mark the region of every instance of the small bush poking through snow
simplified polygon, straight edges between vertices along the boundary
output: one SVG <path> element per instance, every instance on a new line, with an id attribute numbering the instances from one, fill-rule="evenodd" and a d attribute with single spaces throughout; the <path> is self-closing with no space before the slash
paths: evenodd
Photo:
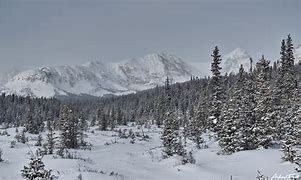
<path id="1" fill-rule="evenodd" d="M 0 162 L 4 161 L 3 160 L 2 157 L 3 153 L 1 148 L 0 151 Z"/>
<path id="2" fill-rule="evenodd" d="M 14 141 L 11 141 L 10 146 L 10 148 L 15 148 L 16 144 L 16 141 L 12 140 Z"/>

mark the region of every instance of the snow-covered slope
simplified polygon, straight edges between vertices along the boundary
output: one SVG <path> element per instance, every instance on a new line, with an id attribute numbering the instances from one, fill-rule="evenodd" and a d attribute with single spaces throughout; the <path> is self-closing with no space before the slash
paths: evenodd
<path id="1" fill-rule="evenodd" d="M 75 159 L 64 159 L 50 155 L 44 155 L 43 160 L 46 170 L 53 169 L 52 174 L 58 176 L 58 180 L 75 180 L 81 174 L 83 180 L 187 180 L 230 180 L 231 174 L 233 180 L 255 180 L 258 170 L 266 177 L 270 179 L 286 179 L 284 178 L 275 178 L 275 174 L 286 176 L 294 173 L 295 166 L 291 163 L 281 161 L 282 152 L 278 149 L 267 149 L 237 152 L 231 155 L 216 155 L 220 149 L 217 142 L 206 134 L 203 136 L 208 148 L 198 150 L 189 139 L 185 148 L 191 152 L 197 163 L 182 165 L 180 156 L 174 156 L 166 159 L 162 159 L 162 147 L 160 137 L 162 130 L 153 126 L 143 133 L 151 138 L 147 141 L 143 140 L 137 137 L 134 144 L 130 143 L 130 139 L 119 138 L 117 131 L 102 131 L 96 130 L 94 126 L 90 131 L 85 133 L 88 137 L 84 140 L 93 145 L 91 150 L 70 149 L 69 152 L 75 155 Z M 30 156 L 30 151 L 35 152 L 38 147 L 34 145 L 37 141 L 37 135 L 25 133 L 29 140 L 26 145 L 16 141 L 15 148 L 11 148 L 11 142 L 15 140 L 15 128 L 11 128 L 7 130 L 10 136 L 0 136 L 0 146 L 3 151 L 3 156 L 4 162 L 0 162 L 0 180 L 22 180 L 21 171 L 29 162 Z M 130 130 L 131 129 L 137 133 L 141 133 L 141 128 L 126 126 L 118 128 Z M 42 143 L 46 143 L 47 132 L 40 133 L 44 139 Z M 55 132 L 54 137 L 58 137 L 59 132 Z M 58 151 L 57 147 L 54 152 Z M 19 128 L 20 133 L 22 128 Z"/>
<path id="2" fill-rule="evenodd" d="M 12 80 L 5 84 L 2 92 L 11 94 L 12 93 L 24 96 L 43 97 L 52 97 L 56 95 L 81 94 L 87 94 L 97 96 L 101 96 L 107 94 L 125 94 L 154 87 L 163 84 L 167 76 L 171 78 L 173 82 L 182 82 L 188 80 L 191 75 L 198 75 L 196 70 L 187 64 L 181 59 L 175 56 L 165 53 L 149 54 L 142 58 L 133 59 L 119 63 L 106 63 L 95 61 L 78 66 L 41 67 L 41 68 L 28 70 L 21 73 L 12 78 Z"/>
<path id="3" fill-rule="evenodd" d="M 248 70 L 250 67 L 250 60 L 251 56 L 245 51 L 239 48 L 236 48 L 228 54 L 222 57 L 222 73 L 237 73 L 241 64 L 243 65 L 245 70 Z"/>
<path id="4" fill-rule="evenodd" d="M 301 44 L 300 44 L 296 46 L 294 50 L 295 60 L 296 63 L 301 62 Z"/>
<path id="5" fill-rule="evenodd" d="M 7 82 L 11 80 L 13 77 L 25 69 L 21 68 L 22 69 L 18 68 L 12 68 L 14 69 L 9 69 L 9 70 L 2 73 L 0 73 L 0 87 L 4 86 Z"/>

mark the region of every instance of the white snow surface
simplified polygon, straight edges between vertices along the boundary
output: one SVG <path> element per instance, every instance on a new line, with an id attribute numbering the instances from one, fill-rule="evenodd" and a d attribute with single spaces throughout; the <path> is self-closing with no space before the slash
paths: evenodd
<path id="1" fill-rule="evenodd" d="M 181 158 L 176 156 L 166 159 L 162 159 L 160 135 L 161 129 L 153 127 L 148 130 L 144 129 L 145 133 L 150 136 L 149 141 L 141 141 L 137 139 L 135 144 L 131 144 L 129 139 L 121 139 L 117 136 L 117 132 L 107 131 L 101 131 L 92 129 L 87 133 L 88 137 L 86 140 L 94 145 L 91 150 L 69 150 L 75 152 L 80 159 L 67 159 L 55 158 L 51 155 L 47 155 L 42 158 L 45 165 L 45 169 L 53 169 L 52 174 L 63 180 L 72 180 L 77 179 L 78 174 L 82 174 L 84 180 L 94 180 L 98 179 L 105 180 L 114 180 L 118 179 L 129 180 L 191 180 L 195 179 L 204 180 L 228 180 L 232 174 L 233 180 L 254 180 L 257 174 L 257 169 L 266 176 L 271 177 L 276 174 L 287 175 L 294 173 L 294 165 L 281 161 L 281 152 L 277 149 L 266 149 L 240 152 L 230 155 L 217 155 L 219 148 L 216 142 L 205 137 L 209 148 L 205 149 L 197 150 L 191 142 L 187 142 L 187 150 L 193 150 L 193 155 L 196 160 L 196 164 L 191 164 L 181 165 Z M 28 145 L 17 143 L 15 148 L 10 148 L 10 142 L 14 139 L 15 133 L 15 129 L 8 129 L 9 136 L 0 136 L 0 146 L 3 151 L 3 156 L 4 162 L 0 162 L 0 180 L 21 180 L 20 170 L 29 163 L 30 152 L 38 148 L 34 145 L 38 135 L 26 134 L 29 139 Z M 133 129 L 137 132 L 141 131 L 135 127 L 123 126 L 122 129 Z M 44 140 L 46 137 L 46 131 L 43 135 Z"/>
<path id="2" fill-rule="evenodd" d="M 294 50 L 295 62 L 297 63 L 301 62 L 301 44 L 300 44 L 296 46 Z"/>
<path id="3" fill-rule="evenodd" d="M 182 59 L 170 54 L 160 52 L 162 53 L 151 54 L 141 58 L 137 58 L 119 63 L 105 63 L 97 61 L 93 61 L 82 65 L 76 66 L 41 67 L 43 68 L 27 70 L 13 77 L 10 81 L 6 83 L 2 89 L 2 93 L 12 94 L 13 93 L 24 96 L 41 97 L 52 97 L 55 95 L 66 95 L 69 93 L 78 95 L 83 94 L 87 94 L 97 96 L 101 96 L 107 94 L 125 94 L 147 89 L 152 88 L 158 85 L 163 85 L 167 76 L 174 82 L 181 82 L 189 80 L 191 76 L 199 76 L 198 72 L 194 67 L 187 64 Z"/>
<path id="4" fill-rule="evenodd" d="M 228 54 L 222 57 L 222 72 L 223 74 L 228 73 L 228 74 L 233 73 L 238 73 L 239 69 L 241 65 L 242 64 L 246 72 L 247 71 L 250 69 L 250 60 L 251 56 L 244 50 L 239 48 L 236 48 Z"/>
<path id="5" fill-rule="evenodd" d="M 4 86 L 7 82 L 11 80 L 14 76 L 23 71 L 24 71 L 24 68 L 14 68 L 10 69 L 1 73 L 0 74 L 0 87 Z"/>

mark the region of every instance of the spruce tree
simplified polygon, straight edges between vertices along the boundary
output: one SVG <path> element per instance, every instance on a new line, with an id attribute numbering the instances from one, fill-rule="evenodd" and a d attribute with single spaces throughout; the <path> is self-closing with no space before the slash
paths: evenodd
<path id="1" fill-rule="evenodd" d="M 49 130 L 53 128 L 53 125 L 54 119 L 53 115 L 51 111 L 49 111 L 47 112 L 46 121 L 46 126 L 47 130 Z"/>
<path id="2" fill-rule="evenodd" d="M 116 112 L 114 106 L 113 106 L 110 113 L 110 128 L 112 132 L 116 126 Z"/>
<path id="3" fill-rule="evenodd" d="M 261 59 L 257 64 L 257 68 L 256 87 L 256 106 L 255 110 L 256 120 L 254 128 L 254 132 L 256 137 L 257 137 L 257 144 L 256 146 L 260 148 L 267 148 L 272 145 L 271 144 L 275 130 L 274 111 L 272 101 L 272 92 L 270 84 L 270 75 L 269 73 L 270 67 L 269 65 L 270 61 L 266 60 L 263 55 Z"/>
<path id="4" fill-rule="evenodd" d="M 213 54 L 211 55 L 213 58 L 211 65 L 211 69 L 212 75 L 210 83 L 211 90 L 212 92 L 211 99 L 210 120 L 210 124 L 214 131 L 217 132 L 219 131 L 221 127 L 220 128 L 221 121 L 220 123 L 220 118 L 222 106 L 223 97 L 222 92 L 222 82 L 221 69 L 222 69 L 220 65 L 221 63 L 221 55 L 219 54 L 219 50 L 217 45 L 213 51 Z"/>
<path id="5" fill-rule="evenodd" d="M 21 170 L 21 174 L 24 179 L 29 180 L 52 180 L 53 178 L 51 175 L 51 170 L 44 170 L 45 166 L 42 160 L 42 157 L 32 157 L 30 160 L 29 164 L 28 166 L 24 166 L 23 170 Z"/>
<path id="6" fill-rule="evenodd" d="M 296 151 L 295 147 L 298 143 L 298 131 L 301 131 L 297 129 L 299 125 L 298 122 L 299 114 L 300 112 L 299 107 L 295 107 L 299 109 L 297 109 L 289 108 L 287 111 L 287 116 L 289 117 L 284 118 L 288 120 L 288 122 L 281 124 L 285 127 L 282 128 L 285 129 L 285 134 L 284 134 L 281 146 L 283 153 L 282 159 L 286 161 L 292 162 L 292 163 L 296 161 L 297 155 L 296 156 L 297 151 Z"/>
<path id="7" fill-rule="evenodd" d="M 297 135 L 296 140 L 296 145 L 301 145 L 301 108 L 299 107 L 298 111 L 297 109 L 296 123 L 295 127 L 296 137 Z"/>
<path id="8" fill-rule="evenodd" d="M 276 108 L 277 132 L 276 131 L 278 140 L 281 140 L 281 145 L 283 153 L 282 159 L 292 162 L 294 161 L 295 152 L 294 147 L 297 143 L 298 113 L 299 109 L 298 96 L 298 87 L 294 60 L 292 39 L 290 35 L 288 35 L 287 39 L 282 41 L 280 55 L 281 53 L 280 60 L 281 65 L 278 71 L 274 98 Z"/>
<path id="9" fill-rule="evenodd" d="M 26 132 L 27 131 L 32 134 L 38 134 L 39 132 L 39 126 L 37 122 L 38 122 L 38 120 L 36 116 L 34 119 L 33 115 L 35 115 L 33 108 L 34 107 L 29 107 L 27 111 L 25 123 Z"/>
<path id="10" fill-rule="evenodd" d="M 163 142 L 163 146 L 164 148 L 163 152 L 164 152 L 166 157 L 172 156 L 172 155 L 176 154 L 176 147 L 179 139 L 179 127 L 175 117 L 173 113 L 169 112 L 167 112 L 165 117 L 167 118 L 165 119 L 164 120 L 164 125 L 163 132 L 161 138 Z"/>
<path id="11" fill-rule="evenodd" d="M 116 121 L 118 125 L 122 125 L 123 123 L 123 115 L 121 109 L 118 107 L 116 111 Z"/>
<path id="12" fill-rule="evenodd" d="M 253 60 L 251 58 L 250 61 L 250 72 L 245 74 L 245 78 L 243 78 L 244 84 L 243 82 L 242 88 L 243 90 L 241 95 L 242 99 L 240 110 L 241 134 L 240 132 L 240 147 L 245 150 L 251 150 L 256 148 L 257 141 L 257 137 L 254 133 L 254 125 L 256 121 L 256 114 L 255 110 L 256 106 L 255 93 L 255 83 L 253 70 L 252 65 Z"/>
<path id="13" fill-rule="evenodd" d="M 71 109 L 67 106 L 63 106 L 61 109 L 60 114 L 59 121 L 60 119 L 60 127 L 61 135 L 60 133 L 61 139 L 61 144 L 62 148 L 68 148 L 66 149 L 73 148 L 77 148 L 78 146 L 78 140 L 77 140 L 79 133 L 78 135 L 78 130 L 76 118 L 75 118 L 73 110 Z"/>
<path id="14" fill-rule="evenodd" d="M 54 138 L 54 133 L 52 129 L 53 128 L 50 128 L 48 134 L 47 133 L 47 137 L 46 152 L 47 150 L 46 154 L 53 154 L 54 147 L 55 143 Z"/>
<path id="15" fill-rule="evenodd" d="M 181 156 L 182 156 L 186 153 L 182 144 L 182 139 L 180 131 L 180 127 L 179 120 L 176 118 L 175 113 L 174 107 L 171 107 L 171 91 L 168 77 L 166 80 L 165 87 L 165 103 L 167 111 L 164 117 L 165 117 L 164 122 L 163 120 L 164 125 L 163 130 L 161 137 L 161 138 L 163 145 L 163 149 L 164 157 L 168 157 L 177 154 Z"/>
<path id="16" fill-rule="evenodd" d="M 281 65 L 279 69 L 275 91 L 275 101 L 277 112 L 276 110 L 277 116 L 277 123 L 278 137 L 280 140 L 284 138 L 286 133 L 291 130 L 284 127 L 289 127 L 290 122 L 293 118 L 290 114 L 295 110 L 299 108 L 295 107 L 300 105 L 296 101 L 298 94 L 298 90 L 297 79 L 295 71 L 294 59 L 293 50 L 292 38 L 288 35 L 287 39 L 282 41 L 280 55 L 281 53 L 280 61 Z"/>
<path id="17" fill-rule="evenodd" d="M 164 95 L 162 92 L 158 97 L 156 101 L 156 106 L 154 107 L 156 107 L 154 116 L 156 123 L 156 124 L 159 128 L 163 124 L 163 120 L 166 112 L 164 111 L 166 110 L 165 107 L 165 100 Z"/>
<path id="18" fill-rule="evenodd" d="M 249 100 L 247 95 L 246 80 L 246 74 L 242 65 L 239 70 L 238 78 L 231 90 L 229 97 L 229 101 L 224 105 L 221 117 L 223 123 L 222 128 L 219 134 L 219 143 L 222 149 L 222 153 L 229 154 L 248 148 L 247 146 L 250 146 L 250 138 L 246 136 L 250 136 L 249 121 L 248 112 L 250 107 L 248 106 Z"/>
<path id="19" fill-rule="evenodd" d="M 204 143 L 204 138 L 203 140 L 202 136 L 206 129 L 206 122 L 208 117 L 207 114 L 205 107 L 206 100 L 205 102 L 203 98 L 199 103 L 195 114 L 191 119 L 189 122 L 189 125 L 190 137 L 194 142 L 195 143 L 197 148 L 200 149 L 201 147 L 201 143 Z"/>
<path id="20" fill-rule="evenodd" d="M 97 111 L 97 119 L 99 127 L 100 130 L 105 131 L 107 130 L 108 122 L 107 123 L 107 118 L 104 111 L 103 107 L 100 107 Z"/>

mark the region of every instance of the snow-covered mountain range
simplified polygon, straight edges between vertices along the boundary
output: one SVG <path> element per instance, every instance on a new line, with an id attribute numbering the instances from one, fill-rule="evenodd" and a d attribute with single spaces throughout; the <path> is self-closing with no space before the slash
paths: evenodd
<path id="1" fill-rule="evenodd" d="M 197 64 L 192 65 L 173 55 L 165 53 L 157 53 L 144 56 L 146 57 L 132 59 L 118 63 L 106 63 L 98 61 L 92 61 L 82 65 L 74 66 L 43 67 L 35 69 L 30 69 L 19 73 L 21 70 L 15 70 L 0 76 L 0 85 L 2 93 L 12 94 L 13 93 L 23 96 L 42 97 L 49 97 L 74 94 L 77 95 L 85 94 L 95 96 L 101 96 L 109 94 L 119 95 L 131 93 L 142 90 L 152 88 L 158 85 L 163 85 L 167 75 L 174 82 L 181 82 L 189 80 L 191 76 L 199 76 L 209 75 L 210 64 L 204 68 L 204 63 L 199 68 Z M 236 48 L 228 54 L 222 57 L 222 73 L 237 73 L 241 63 L 247 71 L 250 67 L 250 55 L 245 51 L 239 48 Z M 301 44 L 295 47 L 295 54 L 296 62 L 301 61 Z"/>
<path id="2" fill-rule="evenodd" d="M 228 73 L 237 73 L 241 64 L 243 65 L 246 70 L 248 70 L 250 67 L 250 60 L 251 56 L 245 51 L 239 48 L 236 48 L 228 54 L 222 57 L 222 72 L 223 74 Z"/>
<path id="3" fill-rule="evenodd" d="M 119 63 L 105 63 L 97 61 L 93 61 L 82 65 L 76 66 L 43 67 L 36 69 L 31 69 L 20 73 L 15 76 L 3 86 L 2 93 L 12 94 L 13 93 L 24 96 L 41 97 L 51 97 L 59 95 L 77 94 L 75 95 L 86 94 L 96 96 L 101 96 L 107 94 L 113 94 L 117 95 L 121 94 L 125 94 L 151 88 L 163 84 L 167 76 L 172 79 L 173 82 L 182 82 L 188 80 L 192 76 L 200 75 L 193 67 L 185 63 L 181 58 L 165 53 L 149 54 L 142 58 L 137 58 Z"/>

